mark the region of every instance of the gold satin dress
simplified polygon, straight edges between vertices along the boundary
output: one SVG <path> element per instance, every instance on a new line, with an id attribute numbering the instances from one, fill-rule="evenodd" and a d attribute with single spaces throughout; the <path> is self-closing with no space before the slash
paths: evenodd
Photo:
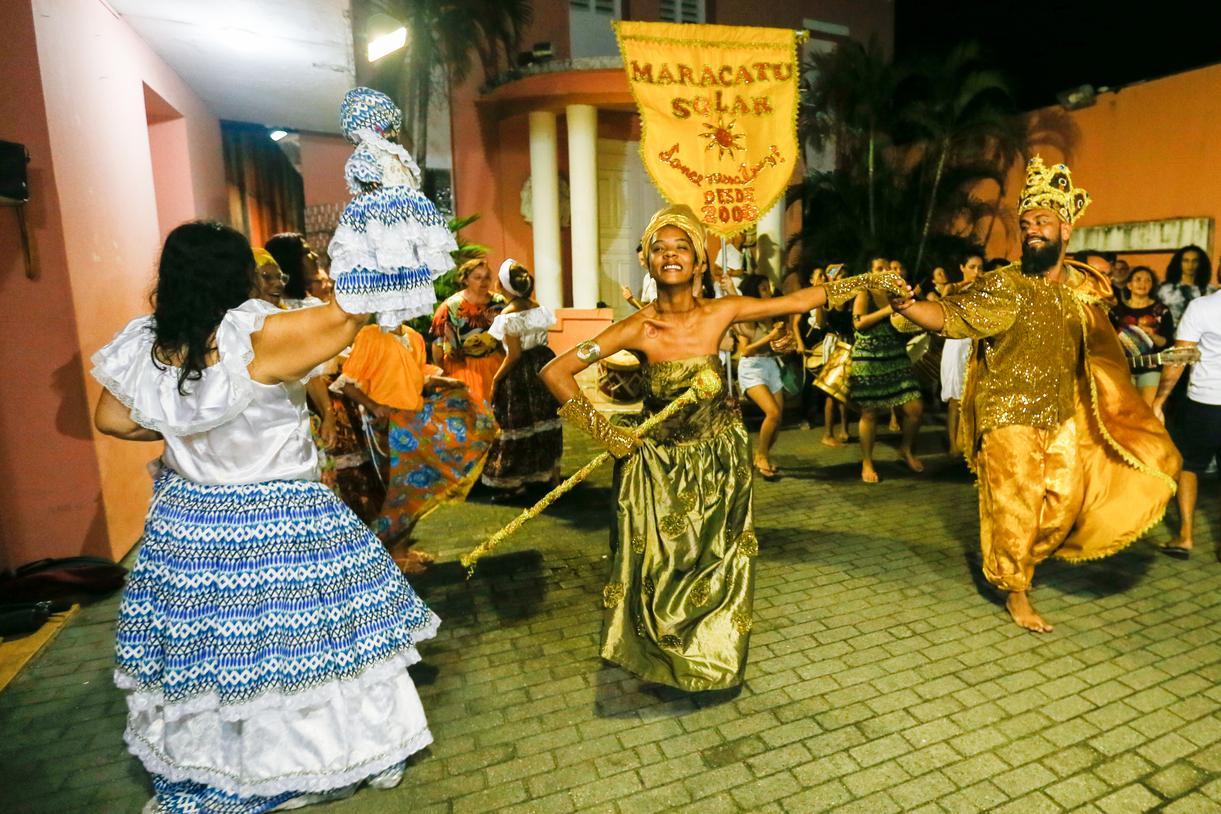
<path id="1" fill-rule="evenodd" d="M 752 619 L 755 559 L 759 546 L 753 530 L 751 450 L 748 435 L 737 412 L 726 400 L 724 386 L 718 396 L 686 408 L 650 432 L 637 452 L 617 464 L 615 476 L 618 490 L 615 547 L 610 575 L 603 592 L 604 616 L 601 656 L 644 679 L 690 691 L 724 689 L 742 683 Z M 717 355 L 648 364 L 645 371 L 644 415 L 654 414 L 689 388 L 697 373 L 710 369 L 724 377 Z"/>

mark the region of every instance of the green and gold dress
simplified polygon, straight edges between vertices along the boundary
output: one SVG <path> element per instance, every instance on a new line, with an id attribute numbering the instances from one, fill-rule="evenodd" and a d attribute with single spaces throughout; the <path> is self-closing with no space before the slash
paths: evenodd
<path id="1" fill-rule="evenodd" d="M 647 365 L 644 416 L 654 414 L 691 387 L 697 376 L 711 371 L 723 381 L 718 395 L 681 410 L 647 434 L 637 452 L 617 464 L 618 503 L 613 564 L 603 595 L 605 609 L 601 655 L 646 680 L 692 691 L 723 689 L 742 683 L 752 619 L 754 562 L 759 547 L 753 530 L 750 440 L 737 412 L 726 400 L 722 369 L 716 354 Z"/>

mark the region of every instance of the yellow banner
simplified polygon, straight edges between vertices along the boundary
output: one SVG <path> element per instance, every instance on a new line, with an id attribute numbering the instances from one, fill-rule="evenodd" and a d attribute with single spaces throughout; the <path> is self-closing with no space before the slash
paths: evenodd
<path id="1" fill-rule="evenodd" d="M 642 122 L 641 157 L 654 183 L 668 201 L 689 205 L 712 232 L 728 237 L 749 228 L 781 198 L 794 171 L 798 154 L 796 123 L 798 103 L 798 32 L 785 29 L 624 21 L 614 23 L 624 64 Z"/>

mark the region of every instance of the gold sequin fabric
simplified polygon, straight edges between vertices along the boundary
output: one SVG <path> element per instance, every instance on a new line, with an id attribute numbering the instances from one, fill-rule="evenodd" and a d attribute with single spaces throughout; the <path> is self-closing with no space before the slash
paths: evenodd
<path id="1" fill-rule="evenodd" d="M 741 635 L 745 635 L 752 629 L 753 623 L 752 617 L 750 612 L 743 610 L 735 612 L 732 617 L 732 623 L 735 628 Z"/>
<path id="2" fill-rule="evenodd" d="M 1057 427 L 1073 414 L 1077 374 L 1082 364 L 1084 334 L 1072 279 L 1067 283 L 1050 282 L 1043 277 L 1023 274 L 1019 263 L 983 275 L 969 291 L 940 300 L 945 316 L 944 337 L 978 339 L 968 373 L 974 387 L 973 405 L 976 437 L 993 428 L 1018 424 L 1047 430 Z"/>
<path id="3" fill-rule="evenodd" d="M 749 641 L 733 618 L 749 618 L 753 600 L 754 557 L 742 555 L 743 542 L 753 541 L 750 442 L 738 415 L 725 401 L 721 367 L 716 355 L 649 364 L 645 372 L 645 414 L 655 414 L 697 384 L 700 392 L 715 394 L 684 408 L 642 439 L 638 452 L 616 464 L 618 502 L 616 539 L 629 541 L 614 552 L 607 581 L 625 585 L 623 602 L 604 611 L 601 656 L 645 680 L 693 691 L 721 689 L 741 684 Z"/>
<path id="4" fill-rule="evenodd" d="M 558 411 L 558 415 L 566 421 L 591 435 L 595 441 L 617 458 L 625 457 L 634 450 L 638 442 L 632 433 L 622 428 L 613 425 L 582 395 L 577 395 L 565 402 Z"/>
<path id="5" fill-rule="evenodd" d="M 758 555 L 759 551 L 758 539 L 753 530 L 748 529 L 738 538 L 737 543 L 739 554 L 749 557 L 754 557 Z"/>
<path id="6" fill-rule="evenodd" d="M 623 583 L 619 582 L 613 582 L 604 586 L 603 593 L 603 603 L 605 608 L 613 608 L 617 607 L 622 603 L 625 593 L 625 587 Z"/>
<path id="7" fill-rule="evenodd" d="M 697 581 L 690 594 L 690 598 L 693 605 L 697 607 L 702 606 L 708 602 L 711 591 L 711 583 L 708 578 L 704 578 Z"/>

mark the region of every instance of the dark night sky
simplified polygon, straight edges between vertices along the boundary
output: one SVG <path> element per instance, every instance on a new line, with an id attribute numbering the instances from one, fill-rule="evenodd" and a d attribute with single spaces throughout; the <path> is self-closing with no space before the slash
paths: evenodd
<path id="1" fill-rule="evenodd" d="M 963 39 L 979 39 L 996 64 L 1013 80 L 1020 109 L 1032 109 L 1056 103 L 1056 93 L 1085 83 L 1112 89 L 1221 61 L 1221 28 L 1211 23 L 1210 3 L 1158 0 L 1138 4 L 1144 13 L 1122 11 L 1120 2 L 1050 2 L 1004 3 L 985 0 L 896 0 L 896 53 L 898 57 L 944 53 Z"/>

